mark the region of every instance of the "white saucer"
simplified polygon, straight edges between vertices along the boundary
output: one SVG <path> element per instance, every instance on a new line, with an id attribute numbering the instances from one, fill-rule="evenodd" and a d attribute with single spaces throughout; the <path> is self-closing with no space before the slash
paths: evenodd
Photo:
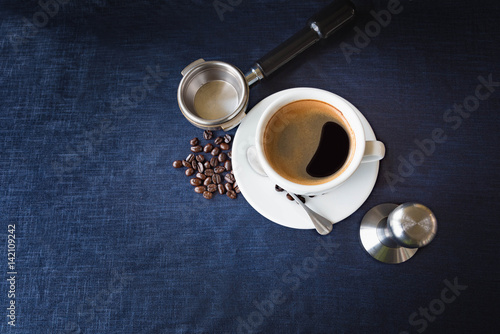
<path id="1" fill-rule="evenodd" d="M 266 98 L 257 104 L 247 115 L 240 124 L 235 136 L 233 144 L 232 155 L 233 170 L 242 194 L 251 206 L 267 219 L 284 226 L 299 229 L 314 229 L 313 225 L 306 213 L 297 203 L 288 200 L 285 193 L 275 192 L 275 184 L 267 177 L 257 174 L 248 163 L 246 156 L 247 149 L 254 144 L 256 127 L 261 114 L 270 103 L 286 91 L 281 91 Z M 351 215 L 363 204 L 370 194 L 375 184 L 379 168 L 379 161 L 362 164 L 348 180 L 327 194 L 306 199 L 306 204 L 312 209 L 333 222 L 337 223 Z M 367 140 L 377 140 L 369 123 L 359 110 L 347 101 L 356 111 L 362 122 Z"/>

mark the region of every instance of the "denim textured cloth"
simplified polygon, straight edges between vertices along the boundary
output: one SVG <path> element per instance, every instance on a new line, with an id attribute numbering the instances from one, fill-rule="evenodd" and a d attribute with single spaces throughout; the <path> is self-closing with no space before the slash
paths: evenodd
<path id="1" fill-rule="evenodd" d="M 263 219 L 240 195 L 235 201 L 219 195 L 209 202 L 193 192 L 183 173 L 172 168 L 172 161 L 186 157 L 190 138 L 202 135 L 179 112 L 176 96 L 181 70 L 195 59 L 222 60 L 246 70 L 253 62 L 305 25 L 306 19 L 329 2 L 324 0 L 116 1 L 3 1 L 0 6 L 0 200 L 3 269 L 0 295 L 1 333 L 420 333 L 493 333 L 498 330 L 499 260 L 496 248 L 499 239 L 500 57 L 499 1 L 487 0 L 355 1 L 365 13 L 344 35 L 321 42 L 251 90 L 250 107 L 271 94 L 292 87 L 315 87 L 331 91 L 350 101 L 364 114 L 387 149 L 373 193 L 358 211 L 335 226 L 330 236 L 320 237 L 314 230 L 293 230 Z M 373 260 L 360 246 L 359 225 L 365 213 L 379 203 L 417 201 L 432 208 L 440 225 L 436 239 L 403 265 L 385 265 Z"/>

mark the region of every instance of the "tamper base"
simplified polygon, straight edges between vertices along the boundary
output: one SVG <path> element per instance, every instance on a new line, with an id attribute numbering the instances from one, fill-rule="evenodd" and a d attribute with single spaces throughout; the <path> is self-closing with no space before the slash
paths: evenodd
<path id="1" fill-rule="evenodd" d="M 360 229 L 360 235 L 361 243 L 366 251 L 374 258 L 379 261 L 384 263 L 395 264 L 404 262 L 410 259 L 416 252 L 419 248 L 408 248 L 402 247 L 394 243 L 389 237 L 385 231 L 387 226 L 387 216 L 399 205 L 390 203 L 384 203 L 376 206 L 367 212 L 363 218 Z"/>

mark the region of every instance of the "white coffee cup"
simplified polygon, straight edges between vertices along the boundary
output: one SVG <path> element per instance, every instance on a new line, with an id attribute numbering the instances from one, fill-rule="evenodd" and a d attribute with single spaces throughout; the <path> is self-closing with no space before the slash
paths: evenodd
<path id="1" fill-rule="evenodd" d="M 289 192 L 302 195 L 318 195 L 326 193 L 331 190 L 340 185 L 352 176 L 361 163 L 378 161 L 384 157 L 385 153 L 385 147 L 383 143 L 379 141 L 366 141 L 364 129 L 360 119 L 355 109 L 343 98 L 333 93 L 324 90 L 313 88 L 295 88 L 284 91 L 280 96 L 270 103 L 261 116 L 257 126 L 255 140 L 255 145 L 248 153 L 255 153 L 253 158 L 249 154 L 249 160 L 256 160 L 263 171 L 275 183 Z M 355 145 L 352 157 L 337 174 L 334 178 L 324 183 L 312 185 L 307 185 L 296 183 L 282 176 L 272 168 L 266 157 L 264 150 L 264 134 L 271 117 L 284 106 L 299 100 L 316 100 L 329 104 L 338 110 L 342 114 L 353 134 L 355 141 Z M 255 165 L 256 161 L 250 161 L 251 165 Z"/>

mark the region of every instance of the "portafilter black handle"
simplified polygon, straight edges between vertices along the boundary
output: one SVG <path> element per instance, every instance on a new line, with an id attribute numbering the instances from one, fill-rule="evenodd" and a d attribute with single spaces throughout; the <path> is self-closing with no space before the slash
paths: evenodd
<path id="1" fill-rule="evenodd" d="M 249 85 L 270 75 L 274 72 L 321 39 L 325 39 L 337 32 L 349 23 L 355 18 L 356 12 L 355 6 L 350 1 L 344 0 L 336 0 L 328 6 L 323 9 L 309 19 L 306 27 L 301 30 L 264 56 L 255 63 L 250 72 L 246 75 Z"/>

